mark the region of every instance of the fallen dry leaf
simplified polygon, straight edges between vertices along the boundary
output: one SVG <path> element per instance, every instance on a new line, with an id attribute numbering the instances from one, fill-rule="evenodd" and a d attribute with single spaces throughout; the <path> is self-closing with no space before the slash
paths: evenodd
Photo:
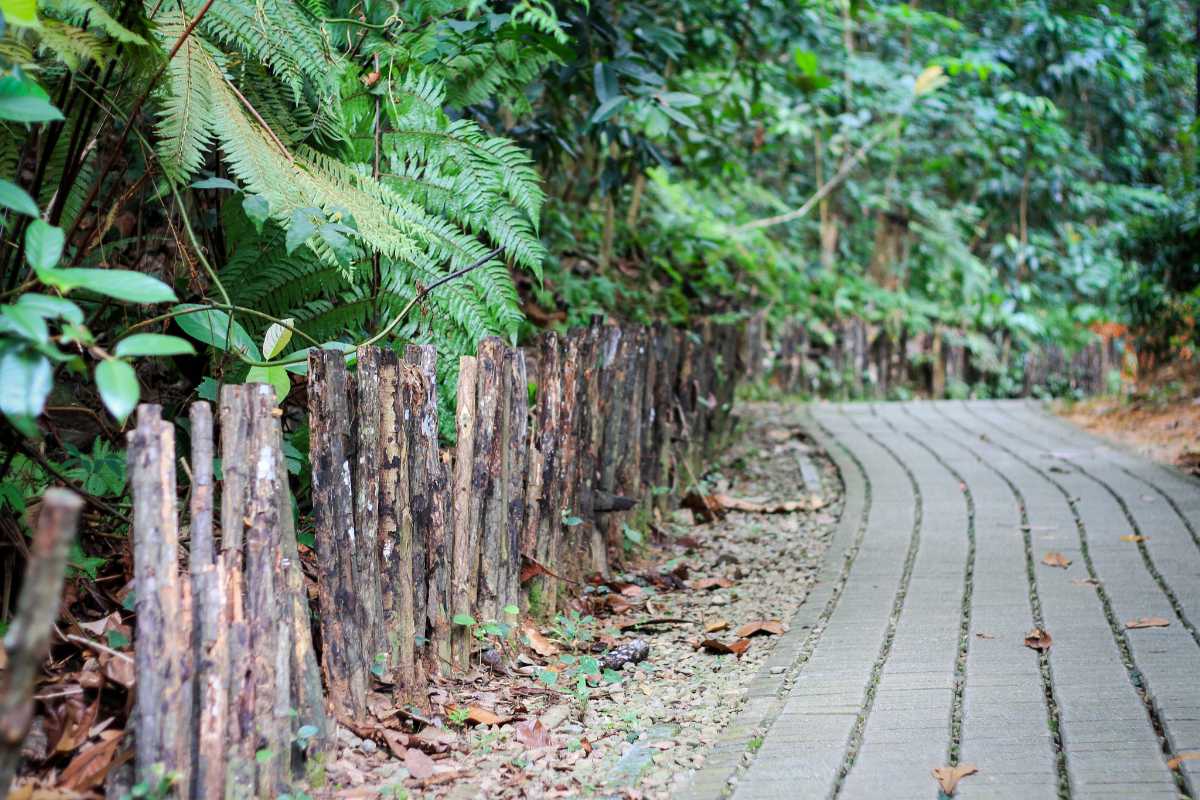
<path id="1" fill-rule="evenodd" d="M 475 724 L 488 725 L 495 725 L 502 724 L 510 720 L 512 717 L 503 717 L 493 712 L 475 705 L 470 705 L 467 709 L 467 715 L 466 720 Z M 449 713 L 457 710 L 456 706 L 448 705 L 446 708 Z"/>
<path id="2" fill-rule="evenodd" d="M 1040 652 L 1048 651 L 1052 644 L 1052 638 L 1049 633 L 1039 628 L 1034 628 L 1027 635 L 1024 640 L 1025 646 Z"/>
<path id="3" fill-rule="evenodd" d="M 516 739 L 527 747 L 532 749 L 548 747 L 552 742 L 550 733 L 538 718 L 517 723 L 514 727 Z"/>
<path id="4" fill-rule="evenodd" d="M 422 751 L 414 748 L 409 748 L 406 752 L 404 760 L 405 765 L 412 777 L 422 780 L 429 778 L 434 774 L 435 765 L 432 759 Z"/>
<path id="5" fill-rule="evenodd" d="M 1093 587 L 1100 585 L 1098 580 L 1091 578 L 1078 578 L 1076 579 L 1072 579 L 1071 583 L 1074 585 Z"/>
<path id="6" fill-rule="evenodd" d="M 705 621 L 704 628 L 704 633 L 713 633 L 725 630 L 729 627 L 729 623 L 726 619 L 717 618 Z"/>
<path id="7" fill-rule="evenodd" d="M 586 755 L 590 755 L 593 748 L 591 743 L 588 738 L 581 738 L 580 741 L 581 748 Z"/>
<path id="8" fill-rule="evenodd" d="M 1134 629 L 1158 627 L 1165 627 L 1171 625 L 1168 619 L 1160 617 L 1144 617 L 1125 622 L 1125 629 Z"/>
<path id="9" fill-rule="evenodd" d="M 1175 770 L 1179 768 L 1182 762 L 1190 760 L 1200 760 L 1200 751 L 1180 752 L 1178 755 L 1168 760 L 1167 765 L 1169 769 Z"/>
<path id="10" fill-rule="evenodd" d="M 991 640 L 995 638 L 995 636 L 991 634 L 982 632 L 977 632 L 975 635 L 978 639 Z"/>
<path id="11" fill-rule="evenodd" d="M 941 788 L 942 792 L 948 796 L 953 796 L 958 783 L 962 778 L 979 772 L 974 764 L 959 764 L 961 765 L 933 768 L 932 773 Z"/>
<path id="12" fill-rule="evenodd" d="M 1061 553 L 1052 551 L 1045 554 L 1041 562 L 1048 566 L 1065 569 L 1069 567 L 1072 562 Z"/>
<path id="13" fill-rule="evenodd" d="M 710 590 L 716 588 L 728 588 L 733 586 L 734 582 L 727 578 L 719 577 L 713 578 L 706 578 L 695 581 L 691 584 L 692 588 L 698 590 Z"/>
<path id="14" fill-rule="evenodd" d="M 457 735 L 451 731 L 433 726 L 429 726 L 424 728 L 418 733 L 411 737 L 418 746 L 423 745 L 427 749 L 440 752 L 445 750 L 457 742 Z"/>
<path id="15" fill-rule="evenodd" d="M 559 648 L 545 636 L 534 626 L 530 624 L 526 624 L 522 629 L 522 633 L 531 648 L 539 655 L 545 657 L 551 657 L 559 654 Z"/>
<path id="16" fill-rule="evenodd" d="M 786 626 L 778 620 L 755 620 L 746 623 L 741 626 L 735 631 L 735 635 L 741 638 L 748 638 L 758 634 L 781 635 L 786 631 Z"/>
<path id="17" fill-rule="evenodd" d="M 715 654 L 733 654 L 739 657 L 750 647 L 750 640 L 745 638 L 741 638 L 730 644 L 727 644 L 718 640 L 712 639 L 706 639 L 700 642 L 699 647 L 707 652 Z"/>
<path id="18" fill-rule="evenodd" d="M 382 734 L 389 749 L 395 757 L 401 759 L 405 758 L 409 742 L 409 736 L 401 732 L 386 728 L 382 728 Z"/>
<path id="19" fill-rule="evenodd" d="M 1145 541 L 1147 537 L 1141 535 L 1131 534 L 1121 535 L 1120 540 L 1124 542 L 1129 542 L 1136 543 Z"/>
<path id="20" fill-rule="evenodd" d="M 724 494 L 711 495 L 711 500 L 725 510 L 733 510 L 751 513 L 789 513 L 804 510 L 816 510 L 824 506 L 824 502 L 815 496 L 803 501 L 796 501 L 765 503 L 743 498 L 739 498 Z"/>
<path id="21" fill-rule="evenodd" d="M 103 783 L 113 763 L 123 732 L 119 730 L 109 730 L 101 732 L 99 741 L 79 751 L 63 771 L 59 779 L 59 788 L 82 792 L 95 788 Z"/>

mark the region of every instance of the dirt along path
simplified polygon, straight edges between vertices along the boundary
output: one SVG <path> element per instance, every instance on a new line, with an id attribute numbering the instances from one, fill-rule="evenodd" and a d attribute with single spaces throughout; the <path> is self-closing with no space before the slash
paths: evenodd
<path id="1" fill-rule="evenodd" d="M 716 515 L 683 508 L 656 526 L 643 547 L 631 540 L 626 570 L 604 586 L 590 586 L 583 598 L 536 634 L 522 633 L 519 654 L 479 668 L 464 681 L 443 683 L 431 696 L 435 709 L 457 708 L 434 718 L 419 744 L 382 731 L 395 723 L 386 721 L 366 739 L 342 729 L 338 753 L 328 766 L 326 785 L 313 796 L 493 798 L 607 797 L 666 798 L 684 788 L 711 760 L 737 712 L 757 696 L 772 693 L 784 670 L 772 653 L 804 632 L 788 629 L 810 588 L 841 510 L 841 485 L 832 463 L 805 433 L 806 412 L 801 406 L 758 403 L 739 405 L 740 434 L 701 487 Z M 619 646 L 638 648 L 648 645 L 648 656 L 617 671 L 604 671 L 604 654 Z M 580 681 L 581 671 L 603 674 Z M 725 510 L 738 505 L 758 511 Z"/>

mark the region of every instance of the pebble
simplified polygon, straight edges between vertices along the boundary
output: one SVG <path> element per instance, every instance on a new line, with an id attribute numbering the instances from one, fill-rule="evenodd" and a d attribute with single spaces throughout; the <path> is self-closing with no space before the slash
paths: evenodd
<path id="1" fill-rule="evenodd" d="M 770 668 L 770 674 L 775 675 L 780 675 L 786 672 L 786 667 L 780 666 L 775 666 Z"/>
<path id="2" fill-rule="evenodd" d="M 370 739 L 363 739 L 358 749 L 365 754 L 370 755 L 376 752 L 378 748 L 376 743 Z"/>

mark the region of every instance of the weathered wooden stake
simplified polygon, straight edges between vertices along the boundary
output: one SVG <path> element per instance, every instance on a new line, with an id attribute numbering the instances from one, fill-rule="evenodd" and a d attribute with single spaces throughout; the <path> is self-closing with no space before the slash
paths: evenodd
<path id="1" fill-rule="evenodd" d="M 474 446 L 477 423 L 477 360 L 469 355 L 460 358 L 457 390 L 456 419 L 457 449 L 454 464 L 453 506 L 454 516 L 451 580 L 451 616 L 471 615 L 476 572 L 478 538 L 478 522 L 477 509 L 472 502 L 476 494 L 474 484 Z M 455 666 L 465 670 L 468 665 L 471 648 L 471 634 L 465 626 L 454 625 L 451 632 L 452 653 Z"/>
<path id="2" fill-rule="evenodd" d="M 11 781 L 20 761 L 20 751 L 33 718 L 33 692 L 37 676 L 49 649 L 52 628 L 60 607 L 63 580 L 69 547 L 74 538 L 82 505 L 81 497 L 65 489 L 51 488 L 44 492 L 16 610 L 5 637 L 6 667 L 0 674 L 0 797 L 7 797 Z"/>
<path id="3" fill-rule="evenodd" d="M 370 666 L 374 658 L 369 641 L 364 641 L 364 615 L 359 594 L 359 578 L 354 568 L 356 550 L 352 472 L 348 451 L 350 410 L 347 395 L 347 376 L 342 352 L 333 350 L 312 350 L 309 357 L 310 457 L 312 469 L 314 515 L 323 657 L 323 667 L 332 707 L 336 716 L 358 720 L 365 716 Z"/>

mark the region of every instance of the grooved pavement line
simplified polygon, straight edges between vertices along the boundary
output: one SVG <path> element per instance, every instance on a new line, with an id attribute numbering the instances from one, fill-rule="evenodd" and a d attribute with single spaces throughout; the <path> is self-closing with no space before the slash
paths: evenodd
<path id="1" fill-rule="evenodd" d="M 1137 582 L 1146 574 L 1132 558 L 1115 569 L 1106 556 L 1117 554 L 1107 542 L 1097 539 L 1094 553 L 1088 523 L 1106 523 L 1092 511 L 1111 499 L 1096 486 L 1081 487 L 1083 494 L 1076 494 L 1011 445 L 1014 429 L 992 426 L 974 412 L 970 403 L 936 402 L 944 418 L 968 434 L 979 436 L 980 449 L 1009 475 L 1024 496 L 1037 549 L 1061 551 L 1073 560 L 1076 571 L 1045 582 L 1044 608 L 1048 630 L 1054 638 L 1055 684 L 1073 788 L 1083 797 L 1173 797 L 1182 789 L 1164 761 L 1171 744 L 1150 688 L 1155 685 L 1134 660 L 1129 641 L 1114 608 L 1106 578 L 1122 583 Z M 1070 583 L 1067 575 L 1093 580 L 1094 587 Z M 1158 592 L 1139 584 L 1143 597 Z M 1033 511 L 1049 510 L 1040 520 Z"/>
<path id="2" fill-rule="evenodd" d="M 1035 610 L 1036 574 L 1029 570 L 1024 546 L 1015 546 L 1022 522 L 1020 494 L 1004 480 L 1002 474 L 971 450 L 958 429 L 941 424 L 929 406 L 906 404 L 897 408 L 922 426 L 912 437 L 934 451 L 971 488 L 975 503 L 976 568 L 971 606 L 971 628 L 968 633 L 967 668 L 959 762 L 985 765 L 983 772 L 962 783 L 956 795 L 964 800 L 1011 796 L 1020 785 L 1020 793 L 1030 800 L 1059 796 L 1059 783 L 1068 794 L 1064 756 L 1061 767 L 1051 726 L 1057 712 L 1049 676 L 1049 653 L 1044 676 L 1041 657 L 1033 651 L 1011 647 L 1031 628 L 1042 623 L 1040 608 Z"/>
<path id="3" fill-rule="evenodd" d="M 1193 618 L 1200 575 L 1192 574 L 1200 516 L 1200 484 L 1074 433 L 1027 403 L 918 403 L 811 407 L 811 432 L 836 461 L 846 488 L 846 505 L 813 591 L 750 689 L 747 704 L 684 795 L 691 798 L 936 798 L 930 769 L 955 760 L 980 768 L 958 785 L 961 798 L 1179 798 L 1195 787 L 1195 761 L 1173 772 L 1165 761 L 1181 751 L 1200 750 L 1200 649 L 1180 619 Z M 1022 646 L 1022 637 L 1040 619 L 1055 641 L 1044 656 Z M 1126 631 L 1123 621 L 1142 616 L 1166 616 L 1170 627 Z M 1074 562 L 1065 572 L 1039 563 L 1046 551 L 1059 550 Z M 1146 555 L 1119 537 L 1135 528 L 1148 536 Z"/>
<path id="4" fill-rule="evenodd" d="M 1129 458 L 1110 448 L 1098 447 L 1092 459 L 1072 458 L 1061 461 L 1069 471 L 1061 476 L 1063 483 L 1074 491 L 1088 488 L 1077 476 L 1082 474 L 1109 493 L 1107 512 L 1100 503 L 1090 503 L 1082 512 L 1094 528 L 1105 532 L 1111 540 L 1105 548 L 1092 547 L 1099 568 L 1112 576 L 1105 581 L 1115 612 L 1122 622 L 1140 617 L 1160 616 L 1172 621 L 1170 627 L 1127 631 L 1131 650 L 1154 691 L 1170 752 L 1200 751 L 1200 657 L 1195 626 L 1182 624 L 1195 622 L 1200 608 L 1200 557 L 1185 526 L 1183 506 L 1171 508 L 1130 478 L 1120 461 Z M 1036 430 L 1044 446 L 1057 448 L 1074 442 L 1062 430 L 1045 421 L 1044 415 L 1025 406 L 1023 411 L 997 419 L 990 404 L 978 407 L 977 414 L 991 424 L 1018 424 L 1022 431 Z M 1200 786 L 1200 761 L 1184 761 L 1180 771 L 1193 790 Z M 1148 537 L 1141 543 L 1120 542 L 1119 536 L 1134 532 Z M 1021 439 L 1032 446 L 1030 438 Z"/>

